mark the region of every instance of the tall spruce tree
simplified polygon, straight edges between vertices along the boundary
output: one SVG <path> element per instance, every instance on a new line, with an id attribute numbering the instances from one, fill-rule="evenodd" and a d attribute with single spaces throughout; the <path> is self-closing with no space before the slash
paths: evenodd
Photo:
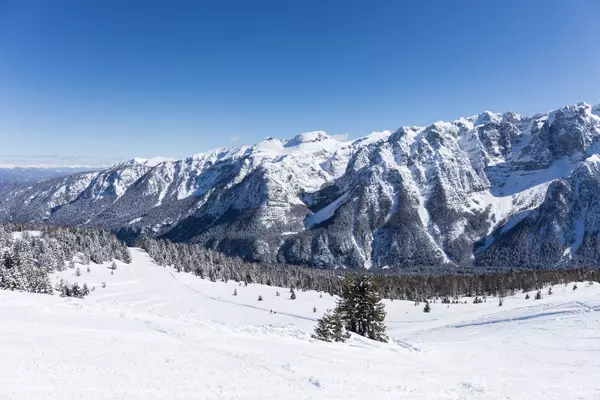
<path id="1" fill-rule="evenodd" d="M 339 301 L 335 311 L 343 323 L 343 327 L 349 331 L 378 341 L 387 342 L 388 338 L 385 332 L 385 328 L 384 320 L 386 314 L 378 292 L 373 281 L 370 277 L 364 276 L 356 277 L 349 275 L 345 278 L 342 290 L 342 297 Z"/>

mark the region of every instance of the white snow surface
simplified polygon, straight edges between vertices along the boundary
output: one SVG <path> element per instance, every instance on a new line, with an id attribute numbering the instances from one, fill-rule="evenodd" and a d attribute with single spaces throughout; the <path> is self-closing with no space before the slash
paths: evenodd
<path id="1" fill-rule="evenodd" d="M 143 158 L 134 158 L 133 161 L 138 162 L 136 163 L 147 165 L 145 166 L 153 167 L 164 162 L 170 162 L 175 161 L 175 159 L 166 157 L 162 157 L 158 156 L 160 157 L 155 157 L 147 159 Z"/>
<path id="2" fill-rule="evenodd" d="M 128 265 L 119 262 L 114 276 L 107 265 L 91 265 L 89 274 L 81 265 L 82 276 L 76 277 L 72 268 L 55 276 L 96 287 L 85 300 L 0 290 L 0 399 L 45 399 L 432 399 L 600 399 L 600 284 L 579 283 L 575 292 L 571 285 L 553 287 L 554 294 L 539 300 L 525 300 L 523 292 L 506 298 L 502 308 L 496 299 L 488 298 L 486 303 L 443 305 L 435 302 L 429 315 L 409 301 L 385 301 L 390 343 L 384 344 L 354 336 L 346 343 L 325 343 L 309 338 L 316 320 L 336 300 L 327 293 L 297 291 L 297 300 L 290 300 L 288 289 L 250 284 L 246 287 L 233 282 L 215 283 L 154 264 L 142 250 L 132 249 L 133 262 Z M 259 293 L 265 301 L 257 301 Z"/>
<path id="3" fill-rule="evenodd" d="M 337 209 L 348 197 L 348 193 L 344 193 L 335 200 L 323 208 L 306 218 L 306 227 L 309 228 L 326 220 L 332 217 Z"/>

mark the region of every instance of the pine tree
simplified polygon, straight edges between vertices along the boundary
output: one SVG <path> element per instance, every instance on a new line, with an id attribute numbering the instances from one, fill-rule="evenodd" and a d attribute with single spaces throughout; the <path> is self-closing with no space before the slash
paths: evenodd
<path id="1" fill-rule="evenodd" d="M 429 301 L 426 301 L 425 306 L 423 310 L 425 313 L 429 313 L 431 310 L 431 309 Z"/>
<path id="2" fill-rule="evenodd" d="M 549 287 L 548 291 L 548 295 L 552 295 L 553 294 L 552 287 Z"/>
<path id="3" fill-rule="evenodd" d="M 313 313 L 316 313 L 317 312 L 317 308 L 315 307 L 313 307 Z"/>
<path id="4" fill-rule="evenodd" d="M 78 283 L 76 282 L 72 285 L 71 290 L 71 296 L 81 298 L 83 297 L 81 288 L 80 288 Z"/>
<path id="5" fill-rule="evenodd" d="M 338 308 L 336 308 L 329 318 L 329 324 L 331 339 L 336 342 L 345 342 L 350 336 L 346 329 L 344 325 L 343 316 L 341 310 Z"/>
<path id="6" fill-rule="evenodd" d="M 294 289 L 292 288 L 290 288 L 290 298 L 291 300 L 295 300 L 296 299 L 296 295 Z"/>
<path id="7" fill-rule="evenodd" d="M 503 305 L 503 298 L 499 298 L 499 306 L 502 307 Z"/>
<path id="8" fill-rule="evenodd" d="M 540 291 L 539 289 L 536 293 L 535 300 L 543 299 L 542 298 L 541 289 Z"/>
<path id="9" fill-rule="evenodd" d="M 323 317 L 317 320 L 317 324 L 314 329 L 314 333 L 310 336 L 316 339 L 328 342 L 332 341 L 331 324 L 331 311 L 327 309 L 327 311 Z"/>
<path id="10" fill-rule="evenodd" d="M 377 341 L 387 342 L 388 338 L 385 334 L 385 328 L 384 321 L 386 313 L 385 314 L 384 306 L 371 278 L 365 276 L 355 277 L 349 275 L 344 282 L 342 293 L 342 298 L 338 304 L 343 321 L 347 330 Z"/>
<path id="11" fill-rule="evenodd" d="M 530 299 L 530 297 L 529 293 L 526 293 L 525 299 L 528 300 L 526 299 Z"/>
<path id="12" fill-rule="evenodd" d="M 577 290 L 578 287 L 576 283 L 575 283 L 573 287 L 573 290 Z"/>
<path id="13" fill-rule="evenodd" d="M 235 288 L 234 287 L 233 296 L 237 296 L 238 292 L 237 294 L 237 289 Z"/>
<path id="14" fill-rule="evenodd" d="M 263 301 L 263 298 L 260 294 L 258 297 L 258 301 Z"/>
<path id="15" fill-rule="evenodd" d="M 77 277 L 81 276 L 81 272 L 79 267 L 77 267 L 75 272 L 75 276 L 77 276 Z"/>

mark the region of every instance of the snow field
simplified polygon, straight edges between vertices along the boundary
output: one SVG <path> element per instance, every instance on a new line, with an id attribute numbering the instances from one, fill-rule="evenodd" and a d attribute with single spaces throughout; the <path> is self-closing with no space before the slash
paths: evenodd
<path id="1" fill-rule="evenodd" d="M 289 289 L 250 284 L 212 282 L 154 264 L 142 250 L 132 249 L 132 264 L 119 263 L 113 276 L 106 265 L 80 266 L 81 276 L 75 277 L 73 268 L 56 274 L 54 278 L 96 287 L 85 300 L 0 291 L 0 399 L 427 399 L 600 399 L 600 284 L 578 283 L 578 290 L 572 290 L 573 284 L 553 287 L 553 296 L 544 291 L 542 300 L 526 299 L 523 292 L 506 298 L 502 308 L 494 297 L 481 304 L 451 304 L 431 303 L 432 313 L 423 313 L 423 304 L 385 300 L 390 343 L 377 343 L 357 336 L 345 343 L 323 343 L 310 338 L 316 319 L 335 304 L 335 298 L 326 293 L 296 291 L 297 300 L 289 300 Z"/>

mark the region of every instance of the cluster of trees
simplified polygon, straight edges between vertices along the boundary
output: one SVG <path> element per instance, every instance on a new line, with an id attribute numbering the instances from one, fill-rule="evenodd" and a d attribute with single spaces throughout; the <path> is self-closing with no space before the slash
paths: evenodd
<path id="1" fill-rule="evenodd" d="M 90 291 L 86 283 L 81 286 L 76 282 L 71 285 L 68 282 L 61 279 L 61 281 L 57 285 L 55 289 L 60 292 L 61 297 L 71 297 L 82 298 L 88 295 Z"/>
<path id="2" fill-rule="evenodd" d="M 372 278 L 365 276 L 359 276 L 347 275 L 343 282 L 341 297 L 338 301 L 336 307 L 333 311 L 328 310 L 322 318 L 318 320 L 313 337 L 320 340 L 343 342 L 348 338 L 350 332 L 378 341 L 387 342 L 388 338 L 385 332 L 384 320 L 386 315 L 383 303 Z"/>
<path id="3" fill-rule="evenodd" d="M 238 282 L 252 283 L 293 288 L 303 290 L 316 290 L 336 294 L 340 293 L 343 274 L 338 270 L 321 270 L 285 264 L 257 263 L 252 263 L 211 250 L 201 246 L 176 243 L 165 240 L 158 240 L 146 237 L 139 240 L 136 244 L 147 252 L 155 261 L 158 265 L 175 267 L 178 271 L 189 272 L 212 281 L 225 281 L 232 280 Z"/>
<path id="4" fill-rule="evenodd" d="M 327 292 L 334 295 L 342 295 L 345 277 L 350 273 L 361 275 L 358 271 L 313 269 L 294 265 L 263 263 L 252 263 L 195 245 L 190 245 L 148 238 L 143 238 L 136 244 L 146 251 L 160 265 L 173 267 L 180 271 L 190 272 L 213 281 L 222 280 L 233 280 L 239 282 L 253 283 Z M 444 297 L 451 298 L 485 296 L 505 297 L 520 291 L 528 291 L 540 289 L 546 286 L 586 280 L 595 281 L 600 280 L 600 270 L 579 268 L 563 270 L 515 270 L 485 274 L 443 275 L 400 275 L 384 271 L 369 273 L 373 283 L 379 290 L 380 295 L 384 298 L 422 302 L 428 299 Z"/>
<path id="5" fill-rule="evenodd" d="M 600 269 L 574 268 L 562 270 L 512 270 L 504 272 L 481 274 L 457 275 L 395 275 L 388 273 L 376 273 L 373 277 L 383 297 L 392 299 L 418 301 L 422 302 L 428 299 L 442 297 L 457 298 L 462 296 L 473 297 L 491 296 L 502 297 L 513 295 L 517 292 L 526 292 L 534 290 L 539 290 L 550 285 L 565 284 L 570 282 L 593 281 L 600 281 Z"/>
<path id="6" fill-rule="evenodd" d="M 19 228 L 14 226 L 0 226 L 0 289 L 12 290 L 48 294 L 54 294 L 54 289 L 50 280 L 49 273 L 64 270 L 69 267 L 73 268 L 76 260 L 82 264 L 88 264 L 92 261 L 98 263 L 108 261 L 115 258 L 128 263 L 132 259 L 126 246 L 113 235 L 105 231 L 89 229 L 46 227 L 41 230 L 40 234 L 33 235 L 24 230 L 15 236 L 12 232 Z M 79 297 L 88 293 L 87 287 L 81 289 L 77 283 L 72 285 L 64 285 L 58 288 L 62 295 Z"/>

